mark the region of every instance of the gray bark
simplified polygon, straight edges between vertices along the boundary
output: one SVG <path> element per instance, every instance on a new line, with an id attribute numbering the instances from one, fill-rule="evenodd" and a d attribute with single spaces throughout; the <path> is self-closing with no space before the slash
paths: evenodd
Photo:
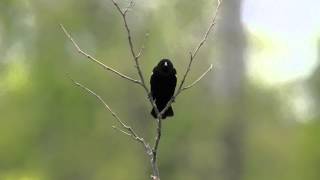
<path id="1" fill-rule="evenodd" d="M 244 112 L 244 89 L 246 65 L 245 58 L 246 39 L 243 26 L 241 22 L 241 8 L 242 0 L 224 0 L 220 14 L 221 17 L 218 23 L 218 31 L 215 37 L 219 38 L 219 54 L 221 51 L 219 58 L 219 67 L 215 74 L 216 81 L 214 93 L 216 93 L 217 100 L 222 102 L 225 104 L 226 112 L 225 119 L 221 120 L 225 123 L 221 135 L 223 159 L 221 170 L 222 174 L 221 175 L 223 180 L 239 180 L 243 179 L 244 169 Z"/>

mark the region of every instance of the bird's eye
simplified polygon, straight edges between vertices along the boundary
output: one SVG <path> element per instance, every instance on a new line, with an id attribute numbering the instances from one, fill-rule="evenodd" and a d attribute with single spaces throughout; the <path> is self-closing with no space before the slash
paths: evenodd
<path id="1" fill-rule="evenodd" d="M 168 63 L 166 62 L 165 61 L 164 66 L 168 66 Z"/>

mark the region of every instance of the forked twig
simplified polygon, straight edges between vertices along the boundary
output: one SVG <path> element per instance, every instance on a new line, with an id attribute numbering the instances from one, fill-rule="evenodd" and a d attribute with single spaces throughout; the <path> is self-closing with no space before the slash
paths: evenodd
<path id="1" fill-rule="evenodd" d="M 137 56 L 138 60 L 140 57 L 140 55 L 141 57 L 143 53 L 145 48 L 145 44 L 147 40 L 148 36 L 149 38 L 149 33 L 146 33 L 142 44 L 140 48 L 139 52 Z"/>
<path id="2" fill-rule="evenodd" d="M 157 107 L 151 96 L 150 92 L 145 82 L 143 74 L 140 66 L 139 59 L 141 57 L 144 47 L 144 45 L 143 44 L 138 54 L 136 53 L 134 49 L 134 45 L 132 40 L 131 31 L 128 25 L 127 19 L 126 17 L 129 7 L 132 7 L 132 1 L 130 1 L 130 4 L 123 12 L 117 2 L 114 0 L 112 0 L 113 3 L 116 8 L 120 14 L 123 20 L 124 26 L 126 30 L 128 38 L 128 42 L 130 49 L 131 54 L 133 59 L 135 63 L 135 66 L 137 70 L 138 74 L 140 78 L 140 84 L 144 89 L 146 93 L 151 104 L 155 110 L 156 114 L 158 114 L 158 119 L 160 122 L 161 116 Z M 147 36 L 149 34 L 146 34 L 146 38 Z"/>
<path id="3" fill-rule="evenodd" d="M 141 55 L 137 55 L 134 49 L 134 47 L 133 43 L 130 29 L 127 22 L 126 16 L 129 8 L 133 6 L 132 5 L 133 1 L 131 0 L 129 5 L 123 12 L 121 9 L 118 4 L 115 0 L 112 0 L 112 1 L 114 5 L 117 9 L 118 11 L 121 15 L 123 20 L 124 26 L 126 30 L 128 37 L 128 42 L 130 47 L 130 51 L 136 67 L 140 78 L 141 84 L 147 93 L 149 93 L 149 91 L 145 83 L 144 76 L 143 76 L 141 68 L 138 60 Z"/>
<path id="4" fill-rule="evenodd" d="M 115 119 L 126 131 L 122 130 L 115 126 L 112 127 L 115 128 L 126 135 L 130 136 L 131 137 L 135 140 L 143 144 L 146 150 L 150 147 L 149 146 L 142 137 L 138 136 L 136 132 L 134 131 L 132 127 L 124 123 L 120 118 L 98 94 L 84 85 L 76 81 L 69 77 L 72 82 L 77 86 L 81 88 L 87 92 L 88 93 L 94 96 L 104 105 L 105 109 L 111 113 L 111 114 Z"/>

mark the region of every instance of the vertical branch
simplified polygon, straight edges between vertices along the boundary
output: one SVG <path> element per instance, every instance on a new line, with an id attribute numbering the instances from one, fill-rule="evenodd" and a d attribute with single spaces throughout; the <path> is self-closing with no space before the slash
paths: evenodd
<path id="1" fill-rule="evenodd" d="M 160 180 L 160 176 L 157 164 L 157 151 L 161 136 L 161 123 L 162 115 L 159 111 L 155 103 L 147 86 L 145 82 L 143 74 L 140 66 L 139 59 L 143 52 L 144 46 L 142 46 L 138 54 L 135 52 L 130 29 L 128 25 L 128 23 L 126 17 L 128 10 L 133 5 L 132 0 L 130 3 L 128 7 L 123 11 L 115 0 L 111 0 L 116 8 L 121 15 L 123 20 L 124 26 L 126 30 L 128 38 L 128 42 L 130 49 L 131 54 L 133 59 L 135 63 L 135 66 L 137 69 L 138 74 L 140 78 L 140 84 L 144 89 L 153 108 L 154 108 L 157 115 L 157 132 L 155 144 L 153 149 L 152 150 L 152 155 L 150 156 L 150 160 L 152 168 L 153 173 L 154 174 L 150 177 L 155 180 Z"/>
<path id="2" fill-rule="evenodd" d="M 192 63 L 194 60 L 200 49 L 206 41 L 209 35 L 216 23 L 216 19 L 219 8 L 220 8 L 221 2 L 222 1 L 218 0 L 218 4 L 215 11 L 212 21 L 209 26 L 206 32 L 205 33 L 203 38 L 193 52 L 190 52 L 190 57 L 189 62 L 187 68 L 179 85 L 178 89 L 176 93 L 170 100 L 167 104 L 165 108 L 158 114 L 157 127 L 157 134 L 156 139 L 153 150 L 153 158 L 152 160 L 155 165 L 157 164 L 157 154 L 160 141 L 161 137 L 162 124 L 161 117 L 166 111 L 170 106 L 175 99 L 182 91 L 190 88 L 196 84 L 198 82 L 212 69 L 212 64 L 208 69 L 208 70 L 203 73 L 200 77 L 188 86 L 184 88 L 183 88 L 186 78 L 189 73 L 191 69 Z M 156 178 L 154 179 L 158 180 L 157 177 L 160 179 L 160 176 L 155 176 Z"/>
<path id="3" fill-rule="evenodd" d="M 154 164 L 157 164 L 157 154 L 160 141 L 162 132 L 162 121 L 159 117 L 157 120 L 157 134 L 155 142 L 153 149 L 153 158 L 152 160 Z"/>
<path id="4" fill-rule="evenodd" d="M 143 44 L 138 54 L 137 55 L 134 49 L 134 44 L 132 40 L 131 31 L 128 25 L 127 19 L 126 16 L 129 9 L 130 8 L 133 6 L 133 1 L 131 0 L 128 6 L 125 10 L 121 10 L 121 9 L 118 3 L 114 0 L 112 0 L 113 3 L 117 10 L 120 14 L 123 20 L 124 26 L 126 30 L 128 38 L 128 42 L 130 49 L 131 54 L 133 59 L 135 63 L 135 66 L 137 70 L 140 80 L 141 83 L 140 84 L 144 89 L 150 102 L 152 106 L 155 110 L 156 114 L 159 114 L 160 113 L 154 101 L 151 96 L 151 94 L 145 82 L 143 74 L 140 66 L 139 59 L 143 52 L 144 46 Z M 148 35 L 149 34 L 146 34 L 146 38 Z M 160 120 L 161 118 L 161 117 L 157 119 Z"/>
<path id="5" fill-rule="evenodd" d="M 139 62 L 139 58 L 141 54 L 140 52 L 137 56 L 134 49 L 134 45 L 132 39 L 130 28 L 129 28 L 126 16 L 129 9 L 129 8 L 133 6 L 133 1 L 131 0 L 129 5 L 124 11 L 122 10 L 121 9 L 118 4 L 115 0 L 112 0 L 113 3 L 116 8 L 121 15 L 123 20 L 124 26 L 126 30 L 128 38 L 128 42 L 130 49 L 131 54 L 133 59 L 135 63 L 135 67 L 137 68 L 138 74 L 140 78 L 141 84 L 145 90 L 148 95 L 149 93 L 149 91 L 145 83 L 144 76 L 143 76 L 141 68 Z"/>

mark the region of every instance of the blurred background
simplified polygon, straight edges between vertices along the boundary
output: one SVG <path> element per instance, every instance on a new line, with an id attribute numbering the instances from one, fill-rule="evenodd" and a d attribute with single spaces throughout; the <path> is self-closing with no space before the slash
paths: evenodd
<path id="1" fill-rule="evenodd" d="M 174 104 L 175 117 L 165 121 L 163 125 L 163 134 L 160 145 L 159 166 L 162 179 L 187 180 L 212 179 L 225 180 L 320 180 L 320 115 L 318 108 L 320 101 L 320 0 L 299 0 L 224 0 L 219 15 L 216 28 L 198 55 L 187 81 L 192 82 L 212 63 L 215 69 L 195 87 L 181 94 Z M 133 62 L 130 57 L 126 34 L 120 16 L 109 0 L 71 0 L 67 1 L 35 0 L 0 0 L 0 180 L 104 180 L 108 179 L 123 180 L 135 180 L 148 179 L 150 172 L 149 161 L 140 145 L 110 127 L 116 124 L 110 113 L 92 96 L 72 84 L 66 74 L 94 90 L 103 97 L 118 115 L 149 141 L 154 141 L 155 124 L 149 113 L 151 109 L 142 88 L 103 70 L 76 52 L 73 46 L 60 29 L 59 22 L 64 25 L 83 49 L 106 64 L 130 76 L 138 78 Z M 128 18 L 136 48 L 141 46 L 145 33 L 149 32 L 145 52 L 141 60 L 141 65 L 147 81 L 153 68 L 161 58 L 172 58 L 180 79 L 187 65 L 189 51 L 194 49 L 208 26 L 217 2 L 213 0 L 135 0 L 135 6 L 129 13 Z M 118 0 L 122 8 L 128 4 L 128 0 Z"/>

